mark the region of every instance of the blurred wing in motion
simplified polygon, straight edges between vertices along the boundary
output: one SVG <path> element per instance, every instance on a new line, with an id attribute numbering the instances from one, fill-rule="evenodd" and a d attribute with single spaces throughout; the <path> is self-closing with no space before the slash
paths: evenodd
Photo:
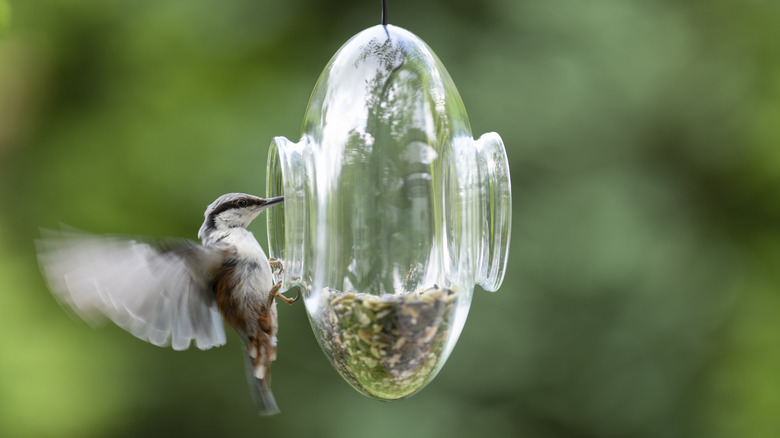
<path id="1" fill-rule="evenodd" d="M 61 303 L 65 303 L 87 322 L 93 325 L 102 321 L 104 316 L 139 338 L 158 346 L 171 346 L 176 350 L 187 349 L 193 339 L 200 350 L 225 344 L 226 339 L 223 325 L 209 281 L 209 274 L 221 264 L 221 254 L 188 240 L 180 240 L 158 245 L 114 237 L 97 236 L 78 232 L 59 232 L 42 230 L 43 238 L 36 242 L 39 262 L 51 290 Z"/>

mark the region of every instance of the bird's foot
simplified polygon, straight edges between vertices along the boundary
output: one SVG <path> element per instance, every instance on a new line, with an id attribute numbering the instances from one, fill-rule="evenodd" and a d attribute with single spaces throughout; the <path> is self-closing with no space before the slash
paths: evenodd
<path id="1" fill-rule="evenodd" d="M 299 300 L 301 294 L 300 293 L 300 288 L 296 288 L 297 293 L 295 297 L 294 298 L 290 298 L 283 295 L 277 291 L 276 296 L 284 302 L 289 305 L 291 305 L 297 301 Z"/>
<path id="2" fill-rule="evenodd" d="M 282 261 L 278 259 L 272 258 L 270 260 L 269 258 L 269 263 L 272 269 L 272 273 L 276 275 L 280 274 L 284 271 L 284 267 Z"/>
<path id="3" fill-rule="evenodd" d="M 297 301 L 300 297 L 300 288 L 296 288 L 297 294 L 295 298 L 290 298 L 285 296 L 279 291 L 281 287 L 281 281 L 280 283 L 275 284 L 270 291 L 270 297 L 271 301 L 274 297 L 278 298 L 287 304 L 291 305 Z"/>

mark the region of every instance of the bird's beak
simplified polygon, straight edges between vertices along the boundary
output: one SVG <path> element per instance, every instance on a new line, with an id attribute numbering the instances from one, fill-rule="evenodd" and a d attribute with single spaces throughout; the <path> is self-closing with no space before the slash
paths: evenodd
<path id="1" fill-rule="evenodd" d="M 284 196 L 276 196 L 278 197 L 267 198 L 265 199 L 265 203 L 261 205 L 264 207 L 269 207 L 273 205 L 278 204 L 284 201 Z"/>

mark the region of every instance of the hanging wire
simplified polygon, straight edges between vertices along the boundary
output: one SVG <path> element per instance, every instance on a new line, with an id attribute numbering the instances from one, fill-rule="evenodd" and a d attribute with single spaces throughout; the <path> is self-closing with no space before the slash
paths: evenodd
<path id="1" fill-rule="evenodd" d="M 387 18 L 387 0 L 382 0 L 382 11 L 381 20 L 382 26 L 387 26 L 388 23 Z"/>

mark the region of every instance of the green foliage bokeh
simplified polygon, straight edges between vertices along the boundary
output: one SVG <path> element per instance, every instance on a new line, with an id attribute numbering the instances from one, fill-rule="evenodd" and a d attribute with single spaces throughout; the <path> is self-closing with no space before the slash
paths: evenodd
<path id="1" fill-rule="evenodd" d="M 245 384 L 241 350 L 232 334 L 227 346 L 210 351 L 175 352 L 148 345 L 112 326 L 95 330 L 69 316 L 50 295 L 38 271 L 33 243 L 41 227 L 53 228 L 62 223 L 94 232 L 195 238 L 206 205 L 223 192 L 264 192 L 266 152 L 274 135 L 297 138 L 308 97 L 322 68 L 345 40 L 379 21 L 379 1 L 0 0 L 0 383 L 0 436 L 175 436 L 504 437 L 771 437 L 780 435 L 780 269 L 780 51 L 780 3 L 756 0 L 625 2 L 607 0 L 390 2 L 390 22 L 418 34 L 439 55 L 462 94 L 475 136 L 495 130 L 504 138 L 512 172 L 514 219 L 508 271 L 502 288 L 494 294 L 476 290 L 471 312 L 458 345 L 436 380 L 408 400 L 384 403 L 362 397 L 339 378 L 316 344 L 302 306 L 280 306 L 279 358 L 274 367 L 274 391 L 283 413 L 272 418 L 257 418 Z M 265 247 L 265 230 L 260 220 L 252 229 Z"/>

